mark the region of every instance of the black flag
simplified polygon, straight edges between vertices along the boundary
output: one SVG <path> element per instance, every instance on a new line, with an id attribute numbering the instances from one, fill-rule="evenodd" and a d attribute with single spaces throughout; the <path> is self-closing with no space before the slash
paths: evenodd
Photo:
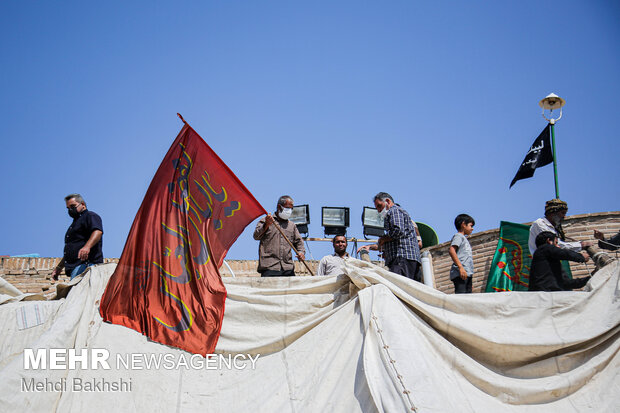
<path id="1" fill-rule="evenodd" d="M 510 185 L 511 188 L 518 180 L 529 178 L 534 175 L 535 169 L 549 164 L 553 162 L 553 158 L 550 139 L 550 123 L 546 126 L 532 145 L 526 155 L 525 158 Z"/>

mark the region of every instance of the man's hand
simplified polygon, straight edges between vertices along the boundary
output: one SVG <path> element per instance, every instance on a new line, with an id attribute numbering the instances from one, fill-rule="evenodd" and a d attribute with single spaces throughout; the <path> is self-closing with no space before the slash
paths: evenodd
<path id="1" fill-rule="evenodd" d="M 387 242 L 391 241 L 391 239 L 389 236 L 385 235 L 383 236 L 381 236 L 378 240 L 378 249 L 381 250 L 383 249 L 383 245 Z"/>
<path id="2" fill-rule="evenodd" d="M 300 260 L 305 260 L 305 256 L 304 253 L 300 252 L 297 254 L 295 255 L 297 255 L 297 259 Z"/>
<path id="3" fill-rule="evenodd" d="M 358 255 L 362 250 L 370 251 L 371 250 L 378 250 L 378 245 L 376 244 L 371 244 L 369 245 L 365 245 L 358 248 L 357 251 Z"/>
<path id="4" fill-rule="evenodd" d="M 604 240 L 604 234 L 601 232 L 597 230 L 594 230 L 594 238 L 595 238 L 599 240 Z"/>
<path id="5" fill-rule="evenodd" d="M 64 269 L 65 265 L 65 261 L 64 256 L 57 265 L 52 272 L 52 276 L 53 280 L 57 281 L 60 274 L 63 269 Z"/>
<path id="6" fill-rule="evenodd" d="M 587 262 L 589 259 L 590 258 L 588 253 L 585 251 L 580 251 L 581 255 L 585 258 L 585 262 Z"/>
<path id="7" fill-rule="evenodd" d="M 581 248 L 586 248 L 594 245 L 596 243 L 593 241 L 581 241 Z"/>
<path id="8" fill-rule="evenodd" d="M 459 268 L 460 278 L 465 281 L 468 277 L 468 275 L 464 268 L 462 266 L 460 267 Z"/>
<path id="9" fill-rule="evenodd" d="M 274 219 L 271 214 L 267 214 L 264 219 L 264 221 L 262 220 L 258 223 L 254 232 L 253 237 L 256 240 L 262 240 L 263 237 L 267 231 L 269 226 L 274 222 Z M 262 221 L 262 225 L 261 227 L 261 223 Z"/>
<path id="10" fill-rule="evenodd" d="M 264 227 L 265 229 L 271 225 L 274 221 L 274 219 L 272 215 L 271 214 L 267 214 L 267 216 L 265 218 L 265 222 Z"/>
<path id="11" fill-rule="evenodd" d="M 79 250 L 78 254 L 78 258 L 83 261 L 87 261 L 90 252 L 90 248 L 86 246 L 85 246 Z"/>
<path id="12" fill-rule="evenodd" d="M 79 259 L 85 262 L 88 261 L 89 254 L 92 247 L 96 245 L 101 239 L 103 232 L 100 230 L 93 230 L 88 240 L 82 248 L 78 252 L 78 259 Z"/>

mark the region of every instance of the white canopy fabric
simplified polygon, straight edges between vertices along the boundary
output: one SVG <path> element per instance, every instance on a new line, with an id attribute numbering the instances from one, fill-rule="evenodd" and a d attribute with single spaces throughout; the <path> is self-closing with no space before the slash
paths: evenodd
<path id="1" fill-rule="evenodd" d="M 224 278 L 228 296 L 221 335 L 216 350 L 224 358 L 238 356 L 245 361 L 244 368 L 188 368 L 178 361 L 193 355 L 152 341 L 131 329 L 103 322 L 98 312 L 99 300 L 116 264 L 94 265 L 73 288 L 66 299 L 55 301 L 14 302 L 0 304 L 0 410 L 46 412 L 108 412 L 117 411 L 156 412 L 388 412 L 407 411 L 430 412 L 620 412 L 619 297 L 620 263 L 614 262 L 597 273 L 582 292 L 531 293 L 527 292 L 457 295 L 447 295 L 365 262 L 351 259 L 347 261 L 344 274 L 338 277 Z M 24 368 L 24 349 L 108 349 L 110 370 L 78 365 L 76 369 Z M 118 365 L 118 357 L 124 360 L 133 355 L 145 357 L 168 356 L 172 366 Z M 130 383 L 130 390 L 118 391 L 103 386 L 121 382 Z M 76 383 L 94 383 L 90 392 L 72 385 Z M 51 389 L 55 382 L 66 386 L 58 391 Z M 47 387 L 45 391 L 34 391 L 36 383 Z M 252 370 L 249 358 L 259 356 Z"/>
<path id="2" fill-rule="evenodd" d="M 18 296 L 22 294 L 21 291 L 9 283 L 1 277 L 0 278 L 0 298 Z M 4 301 L 0 301 L 1 304 Z"/>

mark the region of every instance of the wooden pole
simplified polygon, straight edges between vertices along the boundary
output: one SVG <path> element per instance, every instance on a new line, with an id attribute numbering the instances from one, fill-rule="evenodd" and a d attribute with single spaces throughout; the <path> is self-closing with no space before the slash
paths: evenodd
<path id="1" fill-rule="evenodd" d="M 292 248 L 299 257 L 299 253 L 297 250 L 290 240 L 288 239 L 274 219 L 273 224 L 280 233 Z M 304 259 L 300 259 L 303 263 L 306 268 L 311 275 L 314 276 L 314 274 Z M 180 113 L 177 113 L 177 115 L 180 119 L 185 125 L 189 126 L 189 125 L 185 120 Z"/>
<path id="2" fill-rule="evenodd" d="M 288 243 L 290 245 L 297 255 L 299 258 L 299 253 L 295 247 L 292 243 L 286 236 L 274 218 L 272 225 L 275 225 L 275 228 L 279 231 L 282 236 Z M 304 265 L 308 271 L 313 277 L 315 275 L 314 274 L 304 259 L 298 258 L 299 260 L 303 262 Z M 295 225 L 295 224 L 291 222 L 291 224 Z"/>
<path id="3" fill-rule="evenodd" d="M 351 238 L 347 238 L 347 242 L 351 242 L 370 243 L 377 243 L 378 239 L 359 239 L 352 237 Z M 333 242 L 333 238 L 324 238 L 308 237 L 310 238 L 305 238 L 306 241 L 314 241 L 329 242 Z"/>
<path id="4" fill-rule="evenodd" d="M 180 119 L 185 125 L 189 126 L 187 122 L 184 119 L 180 113 L 177 113 L 177 115 Z"/>

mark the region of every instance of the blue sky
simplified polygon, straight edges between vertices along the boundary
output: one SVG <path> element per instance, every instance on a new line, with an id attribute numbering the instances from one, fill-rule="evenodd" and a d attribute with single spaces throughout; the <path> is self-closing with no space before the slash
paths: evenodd
<path id="1" fill-rule="evenodd" d="M 569 215 L 620 209 L 618 185 L 620 142 L 616 123 L 620 90 L 620 5 L 612 1 L 429 2 L 431 1 L 313 1 L 55 2 L 7 1 L 0 3 L 0 102 L 1 158 L 0 255 L 38 253 L 44 256 L 60 256 L 69 219 L 64 206 L 64 194 L 82 192 L 90 209 L 103 216 L 105 256 L 119 257 L 132 221 L 156 169 L 182 125 L 175 115 L 180 112 L 270 212 L 279 195 L 286 193 L 311 206 L 310 236 L 322 236 L 320 206 L 350 206 L 353 236 L 361 237 L 360 213 L 378 191 L 387 191 L 417 220 L 435 227 L 441 242 L 452 237 L 454 216 L 465 211 L 476 219 L 475 232 L 498 227 L 500 221 L 528 222 L 542 215 L 545 201 L 554 197 L 552 166 L 537 170 L 535 177 L 507 188 L 529 146 L 545 126 L 537 102 L 552 91 L 568 100 L 556 130 L 561 198 L 569 203 Z M 252 236 L 252 223 L 229 252 L 228 258 L 255 259 L 258 247 Z M 332 249 L 328 244 L 311 243 L 312 256 L 317 259 Z"/>

